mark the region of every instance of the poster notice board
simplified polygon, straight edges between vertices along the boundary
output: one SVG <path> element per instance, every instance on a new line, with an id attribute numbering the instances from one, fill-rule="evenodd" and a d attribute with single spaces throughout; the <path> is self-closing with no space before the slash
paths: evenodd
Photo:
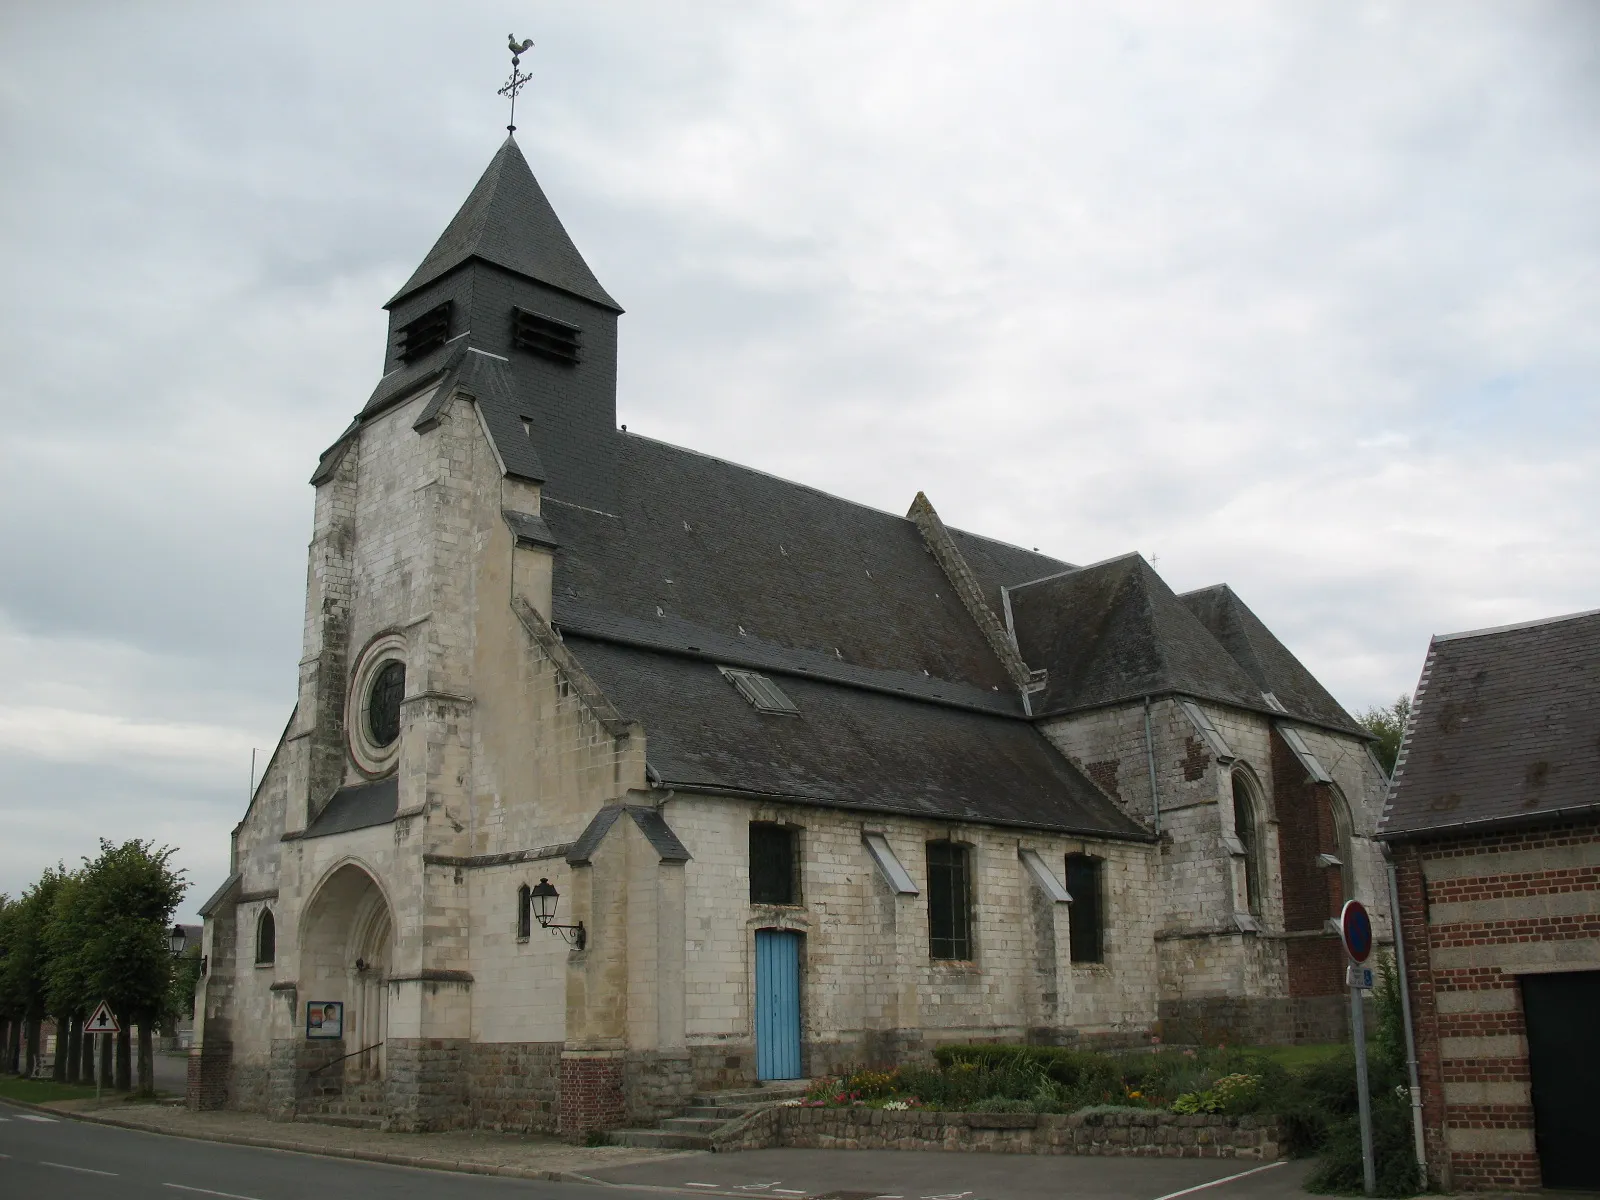
<path id="1" fill-rule="evenodd" d="M 339 1039 L 343 1037 L 343 1002 L 335 1001 L 309 1001 L 306 1007 L 306 1039 Z"/>

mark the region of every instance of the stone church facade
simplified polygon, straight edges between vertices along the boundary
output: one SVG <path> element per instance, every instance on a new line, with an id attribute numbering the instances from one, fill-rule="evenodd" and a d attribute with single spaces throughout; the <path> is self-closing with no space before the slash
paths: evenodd
<path id="1" fill-rule="evenodd" d="M 572 244 L 513 140 L 508 139 L 430 254 L 392 301 L 384 373 L 370 401 L 318 463 L 298 701 L 232 843 L 232 875 L 206 905 L 190 1103 L 291 1114 L 367 1110 L 394 1127 L 583 1131 L 669 1116 L 696 1090 L 913 1058 L 944 1041 L 1320 1040 L 1342 1031 L 1340 950 L 1325 924 L 1349 894 L 1382 908 L 1373 826 L 1387 784 L 1361 729 L 1227 586 L 1177 596 L 1137 554 L 1081 567 L 947 527 L 920 493 L 903 519 L 615 427 L 617 307 Z"/>

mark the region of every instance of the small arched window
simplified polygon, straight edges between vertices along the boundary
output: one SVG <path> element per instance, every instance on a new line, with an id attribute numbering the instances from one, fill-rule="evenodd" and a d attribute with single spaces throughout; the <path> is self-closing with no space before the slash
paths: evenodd
<path id="1" fill-rule="evenodd" d="M 257 921 L 255 960 L 257 965 L 272 964 L 275 960 L 275 921 L 271 910 L 264 908 Z"/>
<path id="2" fill-rule="evenodd" d="M 1235 773 L 1232 780 L 1234 831 L 1242 849 L 1247 904 L 1250 914 L 1260 914 L 1261 900 L 1258 822 L 1255 802 L 1248 785 L 1240 774 Z"/>
<path id="3" fill-rule="evenodd" d="M 1326 865 L 1337 868 L 1333 875 L 1330 899 L 1331 917 L 1337 917 L 1344 901 L 1354 898 L 1353 820 L 1348 803 L 1336 785 L 1328 788 L 1334 838 L 1334 861 Z"/>
<path id="4" fill-rule="evenodd" d="M 526 883 L 518 887 L 517 916 L 517 938 L 524 940 L 531 936 L 531 889 Z"/>

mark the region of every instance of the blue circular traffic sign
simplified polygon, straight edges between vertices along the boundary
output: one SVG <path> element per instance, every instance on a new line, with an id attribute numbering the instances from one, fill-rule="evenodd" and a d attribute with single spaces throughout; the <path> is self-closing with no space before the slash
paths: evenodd
<path id="1" fill-rule="evenodd" d="M 1342 940 L 1350 958 L 1357 963 L 1364 963 L 1370 955 L 1373 944 L 1373 934 L 1371 920 L 1364 906 L 1358 900 L 1349 900 L 1343 906 L 1339 921 Z"/>

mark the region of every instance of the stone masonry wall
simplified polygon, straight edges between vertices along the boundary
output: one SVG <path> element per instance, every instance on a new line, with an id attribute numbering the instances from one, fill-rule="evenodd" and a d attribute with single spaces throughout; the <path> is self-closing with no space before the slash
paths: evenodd
<path id="1" fill-rule="evenodd" d="M 1060 1115 L 963 1113 L 779 1107 L 763 1111 L 716 1143 L 718 1152 L 769 1147 L 832 1149 L 879 1149 L 1154 1157 L 1278 1159 L 1281 1133 L 1269 1117 L 1185 1116 L 1155 1111 Z"/>
<path id="2" fill-rule="evenodd" d="M 472 1125 L 476 1127 L 508 1132 L 556 1132 L 560 1097 L 561 1058 L 562 1042 L 525 1043 L 477 1042 L 468 1045 L 467 1062 Z"/>
<path id="3" fill-rule="evenodd" d="M 1541 1184 L 1535 1141 L 1527 1036 L 1518 977 L 1522 974 L 1600 969 L 1600 823 L 1592 820 L 1531 831 L 1461 837 L 1395 847 L 1430 1163 L 1435 1183 L 1446 1189 L 1536 1188 Z"/>
<path id="4" fill-rule="evenodd" d="M 945 1041 L 1059 1039 L 1077 1034 L 1146 1036 L 1156 1016 L 1152 867 L 1153 848 L 1143 843 L 1090 841 L 1036 832 L 681 794 L 667 803 L 666 817 L 693 857 L 687 867 L 686 1031 L 699 1087 L 730 1086 L 754 1080 L 756 1066 L 752 1007 L 755 931 L 765 928 L 789 929 L 802 935 L 803 1072 L 813 1076 L 856 1064 L 895 1062 Z M 861 838 L 865 828 L 882 831 L 915 882 L 926 885 L 925 842 L 951 837 L 970 846 L 975 948 L 972 962 L 930 961 L 925 895 L 897 897 L 882 880 Z M 1066 919 L 1053 904 L 1035 907 L 1036 886 L 1018 856 L 1019 846 L 1036 849 L 1060 880 L 1068 852 L 1088 851 L 1105 859 L 1106 963 L 1073 967 L 1067 957 Z M 749 899 L 748 828 L 752 821 L 775 821 L 797 829 L 801 863 L 801 903 L 790 906 L 754 905 Z"/>

